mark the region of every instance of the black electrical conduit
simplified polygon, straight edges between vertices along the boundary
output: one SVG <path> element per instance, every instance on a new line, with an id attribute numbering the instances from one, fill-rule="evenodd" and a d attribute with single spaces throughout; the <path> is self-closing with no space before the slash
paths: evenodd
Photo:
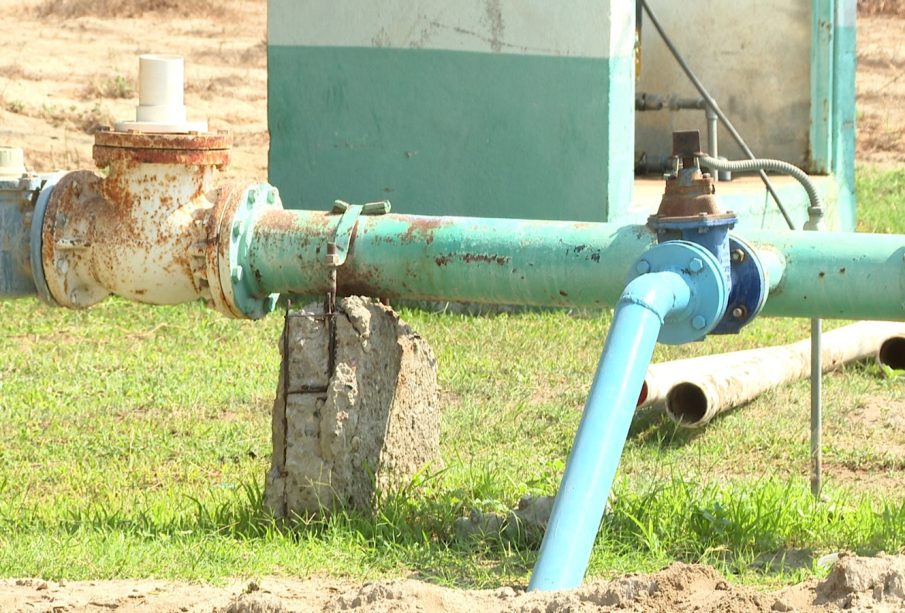
<path id="1" fill-rule="evenodd" d="M 742 150 L 751 160 L 755 161 L 756 157 L 728 118 L 719 107 L 717 103 L 690 68 L 662 27 L 646 0 L 637 0 L 647 14 L 650 20 L 675 59 L 699 93 L 704 99 Z M 795 226 L 768 177 L 762 168 L 759 172 L 761 178 L 784 218 L 790 229 L 794 230 Z"/>

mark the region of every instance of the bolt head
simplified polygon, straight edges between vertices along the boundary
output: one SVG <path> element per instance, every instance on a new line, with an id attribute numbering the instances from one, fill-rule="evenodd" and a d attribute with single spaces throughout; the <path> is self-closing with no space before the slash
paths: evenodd
<path id="1" fill-rule="evenodd" d="M 243 277 L 243 270 L 242 266 L 236 265 L 231 270 L 231 278 L 234 283 L 240 283 Z"/>
<path id="2" fill-rule="evenodd" d="M 651 271 L 651 265 L 647 260 L 641 259 L 635 264 L 635 269 L 638 274 L 645 274 Z"/>
<path id="3" fill-rule="evenodd" d="M 704 265 L 703 261 L 699 258 L 692 258 L 689 262 L 688 266 L 690 271 L 694 273 L 700 272 L 704 269 Z"/>
<path id="4" fill-rule="evenodd" d="M 691 320 L 692 327 L 696 330 L 701 330 L 705 328 L 707 324 L 707 321 L 705 317 L 701 315 L 697 315 Z"/>
<path id="5" fill-rule="evenodd" d="M 268 204 L 272 205 L 275 203 L 276 199 L 276 188 L 271 188 L 267 193 L 267 197 L 266 199 Z"/>
<path id="6" fill-rule="evenodd" d="M 744 251 L 740 249 L 736 249 L 731 251 L 730 257 L 732 262 L 741 263 L 746 259 L 746 255 Z"/>
<path id="7" fill-rule="evenodd" d="M 742 306 L 736 306 L 731 312 L 733 318 L 737 319 L 742 319 L 747 314 L 746 309 Z"/>

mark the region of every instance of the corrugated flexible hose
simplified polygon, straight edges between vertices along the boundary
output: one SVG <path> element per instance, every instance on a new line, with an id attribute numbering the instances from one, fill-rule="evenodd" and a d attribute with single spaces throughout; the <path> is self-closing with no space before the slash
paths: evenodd
<path id="1" fill-rule="evenodd" d="M 806 230 L 816 229 L 824 214 L 824 209 L 822 201 L 816 187 L 807 174 L 795 165 L 780 160 L 770 159 L 757 159 L 734 161 L 728 161 L 715 158 L 702 154 L 699 158 L 701 165 L 718 171 L 740 172 L 773 171 L 789 175 L 796 179 L 804 188 L 809 199 L 808 222 L 804 225 Z"/>

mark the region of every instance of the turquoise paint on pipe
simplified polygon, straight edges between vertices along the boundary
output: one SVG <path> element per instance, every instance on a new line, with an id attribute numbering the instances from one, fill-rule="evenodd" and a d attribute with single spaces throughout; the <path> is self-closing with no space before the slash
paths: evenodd
<path id="1" fill-rule="evenodd" d="M 782 278 L 770 294 L 761 316 L 787 316 L 828 319 L 852 319 L 905 321 L 905 235 L 805 232 L 751 232 L 739 233 L 758 251 L 767 250 L 780 253 L 785 263 Z"/>
<path id="2" fill-rule="evenodd" d="M 629 265 L 657 241 L 647 226 L 495 219 L 384 215 L 359 218 L 346 263 L 338 270 L 338 289 L 341 295 L 357 294 L 400 299 L 448 300 L 478 303 L 592 307 L 614 306 L 621 292 Z M 905 321 L 905 235 L 747 231 L 735 233 L 764 253 L 772 289 L 762 314 L 773 316 Z M 261 297 L 274 293 L 310 296 L 323 294 L 328 290 L 325 250 L 339 217 L 311 211 L 274 210 L 264 213 L 254 226 L 243 279 L 252 294 Z"/>
<path id="3" fill-rule="evenodd" d="M 619 301 L 555 502 L 529 586 L 529 590 L 575 589 L 581 585 L 628 433 L 644 378 L 662 325 L 667 317 L 686 308 L 691 298 L 691 291 L 685 279 L 675 272 L 657 272 L 640 276 L 627 285 Z M 715 266 L 713 274 L 720 275 Z"/>
<path id="4" fill-rule="evenodd" d="M 496 304 L 519 304 L 541 306 L 612 306 L 621 294 L 630 263 L 657 242 L 654 234 L 644 226 L 497 219 L 384 215 L 359 217 L 346 263 L 338 270 L 338 289 L 341 295 L 359 294 L 397 299 L 442 300 Z M 339 217 L 318 212 L 273 210 L 265 213 L 255 225 L 247 263 L 253 273 L 246 276 L 255 294 L 286 293 L 308 296 L 324 294 L 328 288 L 324 264 L 326 243 L 330 240 Z"/>

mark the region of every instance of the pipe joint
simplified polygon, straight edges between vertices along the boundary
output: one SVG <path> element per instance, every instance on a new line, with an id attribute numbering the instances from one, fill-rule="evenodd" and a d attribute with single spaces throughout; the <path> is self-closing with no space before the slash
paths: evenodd
<path id="1" fill-rule="evenodd" d="M 0 298 L 17 296 L 34 295 L 36 291 L 34 276 L 31 271 L 30 230 L 34 216 L 35 202 L 53 176 L 43 176 L 28 172 L 25 167 L 23 150 L 15 147 L 0 147 Z"/>
<path id="2" fill-rule="evenodd" d="M 728 300 L 728 288 L 718 260 L 710 251 L 699 245 L 685 241 L 668 241 L 648 250 L 632 267 L 627 286 L 620 299 L 620 303 L 639 304 L 657 314 L 663 324 L 657 340 L 666 344 L 681 344 L 703 339 L 719 323 L 725 312 Z"/>
<path id="3" fill-rule="evenodd" d="M 282 211 L 282 205 L 277 189 L 265 183 L 247 186 L 237 183 L 230 183 L 221 187 L 208 222 L 206 260 L 210 290 L 210 306 L 230 317 L 258 319 L 273 311 L 279 297 L 279 293 L 271 293 L 262 288 L 259 272 L 251 265 L 251 250 L 257 224 L 270 211 Z"/>
<path id="4" fill-rule="evenodd" d="M 276 296 L 260 294 L 252 275 L 243 275 L 243 258 L 249 241 L 250 231 L 265 205 L 280 203 L 275 190 L 265 185 L 217 184 L 217 171 L 229 162 L 229 134 L 158 134 L 103 132 L 97 134 L 94 153 L 97 165 L 108 169 L 105 177 L 90 171 L 77 171 L 63 175 L 45 200 L 43 191 L 38 201 L 31 243 L 39 292 L 50 304 L 84 309 L 113 294 L 147 304 L 178 304 L 198 299 L 232 317 L 260 317 L 274 307 Z"/>

